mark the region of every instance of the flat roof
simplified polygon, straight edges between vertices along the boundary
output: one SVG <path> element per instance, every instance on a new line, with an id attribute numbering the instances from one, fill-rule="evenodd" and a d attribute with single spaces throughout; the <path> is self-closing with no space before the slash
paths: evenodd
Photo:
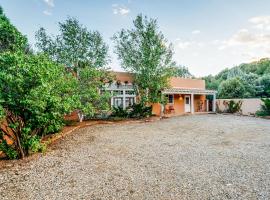
<path id="1" fill-rule="evenodd" d="M 163 94 L 205 94 L 205 95 L 209 94 L 213 95 L 217 93 L 217 91 L 213 90 L 208 90 L 197 88 L 169 88 L 162 91 Z"/>

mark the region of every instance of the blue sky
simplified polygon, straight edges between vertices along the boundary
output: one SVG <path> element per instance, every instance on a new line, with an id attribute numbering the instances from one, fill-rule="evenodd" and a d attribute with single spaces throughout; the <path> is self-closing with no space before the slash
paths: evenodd
<path id="1" fill-rule="evenodd" d="M 227 67 L 232 67 L 243 62 L 250 62 L 265 57 L 270 57 L 270 0 L 94 0 L 4 0 L 0 0 L 0 4 L 4 9 L 5 13 L 18 28 L 23 33 L 27 35 L 31 44 L 35 43 L 34 33 L 42 26 L 51 34 L 57 34 L 57 22 L 65 20 L 67 16 L 72 16 L 78 18 L 80 22 L 90 30 L 99 30 L 108 44 L 109 44 L 111 60 L 110 66 L 116 70 L 122 70 L 113 51 L 113 44 L 110 39 L 114 33 L 118 31 L 122 28 L 128 28 L 132 26 L 132 20 L 140 13 L 158 19 L 159 27 L 166 37 L 174 46 L 174 59 L 177 63 L 187 66 L 194 75 L 199 76 L 218 73 L 221 70 Z"/>

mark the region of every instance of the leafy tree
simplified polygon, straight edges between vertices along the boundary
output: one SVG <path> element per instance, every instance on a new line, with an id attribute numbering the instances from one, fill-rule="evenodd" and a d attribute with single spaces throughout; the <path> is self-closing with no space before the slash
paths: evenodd
<path id="1" fill-rule="evenodd" d="M 219 87 L 218 90 L 218 97 L 221 98 L 242 98 L 244 96 L 245 92 L 245 87 L 242 81 L 237 77 L 236 78 L 230 79 L 222 82 Z"/>
<path id="2" fill-rule="evenodd" d="M 206 84 L 206 88 L 212 90 L 217 90 L 219 86 L 221 81 L 220 80 L 215 78 L 215 76 L 209 75 L 205 77 L 202 78 L 204 79 Z"/>
<path id="3" fill-rule="evenodd" d="M 21 53 L 15 53 L 7 52 L 0 54 L 0 112 L 3 120 L 0 129 L 0 150 L 5 152 L 11 158 L 22 158 L 32 151 L 38 151 L 42 149 L 40 142 L 43 135 L 59 131 L 63 125 L 63 116 L 73 110 L 78 103 L 78 97 L 75 92 L 77 81 L 72 75 L 66 73 L 64 67 L 52 61 L 43 55 L 28 55 Z"/>
<path id="4" fill-rule="evenodd" d="M 78 20 L 74 18 L 69 18 L 64 22 L 59 24 L 59 28 L 60 34 L 56 36 L 48 36 L 44 28 L 41 28 L 37 31 L 36 36 L 37 41 L 36 45 L 39 50 L 47 54 L 54 60 L 65 65 L 67 67 L 72 68 L 76 72 L 77 69 L 81 67 L 87 66 L 95 68 L 103 68 L 108 62 L 108 46 L 104 42 L 99 32 L 95 31 L 91 32 L 87 28 L 80 24 Z"/>
<path id="5" fill-rule="evenodd" d="M 128 71 L 134 73 L 135 77 L 134 82 L 136 86 L 136 90 L 142 102 L 160 102 L 161 98 L 160 91 L 168 86 L 168 79 L 172 74 L 172 68 L 175 64 L 172 60 L 172 45 L 167 45 L 167 41 L 161 31 L 158 30 L 157 20 L 147 18 L 139 14 L 133 22 L 134 27 L 126 30 L 124 29 L 114 35 L 113 39 L 116 46 L 116 52 L 123 68 Z"/>
<path id="6" fill-rule="evenodd" d="M 106 92 L 100 93 L 101 88 L 107 80 L 111 79 L 105 65 L 109 62 L 108 55 L 108 47 L 104 42 L 99 32 L 96 31 L 92 32 L 83 27 L 75 18 L 69 18 L 64 22 L 59 24 L 60 34 L 54 37 L 47 35 L 45 29 L 41 28 L 36 34 L 37 41 L 37 46 L 39 50 L 49 55 L 54 60 L 59 63 L 64 64 L 68 70 L 72 71 L 77 77 L 79 82 L 78 89 L 78 94 L 80 97 L 80 103 L 78 106 L 78 115 L 81 122 L 85 115 L 92 116 L 98 111 L 106 109 L 110 106 L 108 100 L 109 96 Z"/>
<path id="7" fill-rule="evenodd" d="M 81 69 L 80 70 L 80 75 L 78 78 L 79 85 L 78 88 L 78 94 L 80 97 L 80 103 L 78 107 L 79 111 L 78 114 L 80 121 L 81 122 L 84 118 L 85 115 L 92 117 L 96 114 L 104 111 L 108 111 L 110 109 L 109 102 L 110 94 L 104 90 L 102 90 L 102 89 L 106 83 L 110 82 L 112 78 L 110 74 L 108 72 L 101 70 L 97 70 L 94 68 L 90 68 L 86 67 Z"/>
<path id="8" fill-rule="evenodd" d="M 190 78 L 194 77 L 193 76 L 189 71 L 187 67 L 183 66 L 176 66 L 178 67 L 173 67 L 173 75 L 177 77 Z"/>
<path id="9" fill-rule="evenodd" d="M 259 90 L 258 95 L 258 96 L 263 97 L 270 97 L 270 74 L 266 74 L 264 75 L 258 79 L 257 80 L 257 86 Z"/>
<path id="10" fill-rule="evenodd" d="M 4 52 L 5 51 L 13 51 L 11 52 L 20 51 L 26 51 L 28 47 L 27 40 L 27 38 L 19 32 L 17 28 L 11 24 L 9 19 L 4 15 L 2 7 L 0 5 L 0 53 Z"/>

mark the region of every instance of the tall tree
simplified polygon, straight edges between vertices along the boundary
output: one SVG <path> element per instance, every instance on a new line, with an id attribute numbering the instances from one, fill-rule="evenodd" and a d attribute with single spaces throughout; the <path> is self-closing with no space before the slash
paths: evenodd
<path id="1" fill-rule="evenodd" d="M 17 28 L 13 25 L 12 25 L 10 21 L 5 15 L 1 6 L 0 7 L 0 53 L 4 52 L 5 51 L 9 51 L 13 52 L 18 51 L 26 51 L 28 47 L 27 40 L 27 38 L 19 32 Z"/>
<path id="2" fill-rule="evenodd" d="M 64 23 L 59 22 L 59 28 L 60 34 L 55 36 L 48 36 L 44 28 L 41 28 L 37 31 L 36 36 L 37 41 L 36 45 L 40 51 L 44 52 L 50 56 L 54 60 L 65 65 L 67 67 L 74 69 L 75 71 L 79 68 L 84 66 L 88 66 L 94 68 L 101 69 L 105 67 L 109 60 L 108 57 L 108 47 L 104 42 L 102 37 L 98 31 L 89 31 L 87 28 L 80 24 L 78 20 L 74 18 L 68 18 Z"/>
<path id="3" fill-rule="evenodd" d="M 77 108 L 80 121 L 82 121 L 85 115 L 92 116 L 100 111 L 109 109 L 109 102 L 108 100 L 109 96 L 106 92 L 100 93 L 101 86 L 111 78 L 107 70 L 106 65 L 109 61 L 108 56 L 108 48 L 99 32 L 86 30 L 88 29 L 80 24 L 78 20 L 74 18 L 69 18 L 62 23 L 59 23 L 60 34 L 56 36 L 48 36 L 44 28 L 40 28 L 36 34 L 37 44 L 36 44 L 39 50 L 49 55 L 54 60 L 59 63 L 64 64 L 68 70 L 72 72 L 77 78 L 79 82 L 77 91 L 80 98 L 80 103 Z"/>
<path id="4" fill-rule="evenodd" d="M 129 72 L 134 73 L 136 89 L 143 102 L 160 102 L 161 98 L 160 91 L 168 86 L 168 79 L 172 74 L 172 68 L 175 64 L 172 60 L 173 51 L 172 49 L 172 45 L 167 43 L 167 41 L 162 33 L 158 28 L 157 19 L 149 19 L 139 14 L 133 22 L 134 27 L 130 29 L 122 29 L 121 31 L 114 35 L 113 39 L 115 43 L 116 52 L 123 68 Z"/>

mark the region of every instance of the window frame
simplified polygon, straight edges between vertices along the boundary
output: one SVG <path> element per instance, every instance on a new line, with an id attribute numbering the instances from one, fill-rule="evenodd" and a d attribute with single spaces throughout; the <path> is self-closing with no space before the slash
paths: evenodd
<path id="1" fill-rule="evenodd" d="M 174 104 L 174 94 L 168 94 L 166 95 L 168 100 L 168 104 L 172 104 L 170 105 Z M 172 101 L 171 103 L 170 101 L 170 95 L 172 98 L 171 97 Z"/>

